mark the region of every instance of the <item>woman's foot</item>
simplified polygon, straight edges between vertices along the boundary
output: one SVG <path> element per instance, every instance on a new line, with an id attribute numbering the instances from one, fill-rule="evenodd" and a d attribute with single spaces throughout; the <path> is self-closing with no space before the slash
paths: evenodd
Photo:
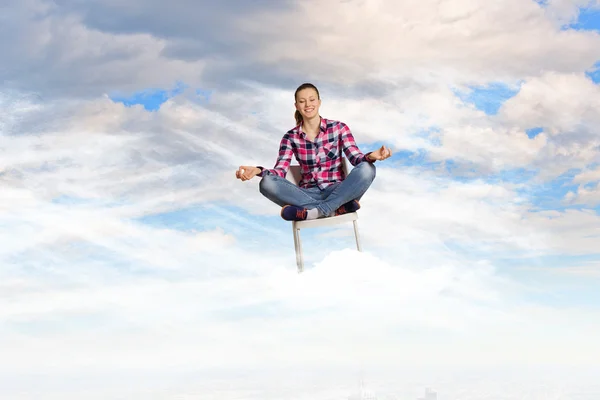
<path id="1" fill-rule="evenodd" d="M 301 221 L 307 219 L 308 211 L 306 208 L 291 205 L 287 205 L 282 208 L 281 212 L 281 216 L 284 220 L 291 221 Z"/>
<path id="2" fill-rule="evenodd" d="M 336 216 L 342 215 L 347 213 L 351 213 L 356 211 L 360 209 L 360 205 L 358 201 L 357 200 L 353 200 L 351 201 L 346 203 L 338 208 L 335 213 Z"/>

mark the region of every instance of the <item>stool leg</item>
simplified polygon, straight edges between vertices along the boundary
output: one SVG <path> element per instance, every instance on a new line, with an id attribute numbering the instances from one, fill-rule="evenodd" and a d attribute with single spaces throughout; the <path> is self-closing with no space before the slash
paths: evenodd
<path id="1" fill-rule="evenodd" d="M 293 230 L 294 242 L 295 247 L 296 257 L 298 272 L 299 273 L 303 272 L 303 264 L 302 249 L 299 229 L 296 228 L 296 225 L 294 221 L 292 225 Z"/>
<path id="2" fill-rule="evenodd" d="M 360 235 L 359 235 L 357 222 L 355 219 L 353 222 L 355 237 L 357 249 L 360 252 L 362 252 L 362 247 L 360 241 Z"/>

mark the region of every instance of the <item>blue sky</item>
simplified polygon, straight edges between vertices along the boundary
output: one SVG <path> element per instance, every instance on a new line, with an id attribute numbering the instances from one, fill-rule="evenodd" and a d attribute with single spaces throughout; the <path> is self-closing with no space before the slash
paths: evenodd
<path id="1" fill-rule="evenodd" d="M 7 67 L 0 72 L 0 148 L 6 149 L 0 163 L 2 246 L 0 250 L 0 354 L 0 374 L 11 382 L 0 381 L 0 397 L 77 399 L 95 393 L 98 398 L 192 397 L 213 398 L 345 398 L 355 389 L 358 366 L 368 374 L 367 385 L 379 392 L 417 398 L 430 385 L 444 398 L 475 399 L 482 392 L 468 370 L 489 374 L 489 395 L 548 399 L 538 379 L 546 379 L 551 393 L 569 398 L 583 388 L 593 393 L 595 381 L 566 381 L 571 366 L 590 373 L 598 364 L 600 254 L 597 243 L 600 220 L 598 125 L 600 121 L 600 9 L 595 1 L 585 10 L 570 2 L 501 0 L 493 5 L 463 1 L 422 1 L 418 7 L 403 2 L 335 1 L 303 8 L 295 2 L 173 3 L 168 6 L 130 0 L 125 8 L 104 0 L 84 2 L 40 0 L 38 7 L 18 1 L 4 8 L 0 32 L 28 40 L 0 41 Z M 273 165 L 281 136 L 293 126 L 293 92 L 305 81 L 317 83 L 323 100 L 321 115 L 348 123 L 364 153 L 386 144 L 396 152 L 390 159 L 377 163 L 377 177 L 361 203 L 358 222 L 364 253 L 356 252 L 351 224 L 302 231 L 306 272 L 297 274 L 291 226 L 258 190 L 259 178 L 243 183 L 233 176 L 240 165 Z M 532 366 L 509 383 L 493 365 L 516 371 L 524 365 Z M 33 390 L 28 383 L 32 375 L 54 377 Z M 561 379 L 551 378 L 549 366 L 559 368 Z M 118 371 L 122 380 L 106 380 Z M 297 394 L 285 391 L 298 384 Z"/>
<path id="2" fill-rule="evenodd" d="M 578 16 L 576 21 L 568 25 L 568 29 L 583 30 L 600 31 L 600 10 L 596 7 L 584 7 L 579 10 Z"/>

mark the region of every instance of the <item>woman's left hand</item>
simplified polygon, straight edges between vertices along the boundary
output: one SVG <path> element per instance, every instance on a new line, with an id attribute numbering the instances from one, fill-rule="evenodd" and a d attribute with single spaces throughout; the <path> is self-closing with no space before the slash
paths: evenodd
<path id="1" fill-rule="evenodd" d="M 370 153 L 369 158 L 371 158 L 371 160 L 376 160 L 380 161 L 389 158 L 392 154 L 391 150 L 385 146 L 383 146 L 377 150 Z"/>

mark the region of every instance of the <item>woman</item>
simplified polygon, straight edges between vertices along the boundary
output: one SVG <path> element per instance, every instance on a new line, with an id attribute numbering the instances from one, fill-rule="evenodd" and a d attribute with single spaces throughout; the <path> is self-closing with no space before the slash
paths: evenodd
<path id="1" fill-rule="evenodd" d="M 322 118 L 319 113 L 321 102 L 318 90 L 313 84 L 305 83 L 297 88 L 295 94 L 295 111 L 296 126 L 285 134 L 280 142 L 278 158 L 273 169 L 266 169 L 262 167 L 242 166 L 236 171 L 236 177 L 244 182 L 256 176 L 261 177 L 260 192 L 270 200 L 282 207 L 281 214 L 282 218 L 289 221 L 296 221 L 333 216 L 355 211 L 360 208 L 359 200 L 370 186 L 376 175 L 375 161 L 387 159 L 391 156 L 391 151 L 384 146 L 375 151 L 364 154 L 360 151 L 348 126 L 341 122 Z M 293 154 L 301 166 L 302 178 L 298 186 L 287 180 L 286 175 L 290 166 Z M 343 177 L 342 162 L 342 151 L 354 167 L 347 177 Z"/>

